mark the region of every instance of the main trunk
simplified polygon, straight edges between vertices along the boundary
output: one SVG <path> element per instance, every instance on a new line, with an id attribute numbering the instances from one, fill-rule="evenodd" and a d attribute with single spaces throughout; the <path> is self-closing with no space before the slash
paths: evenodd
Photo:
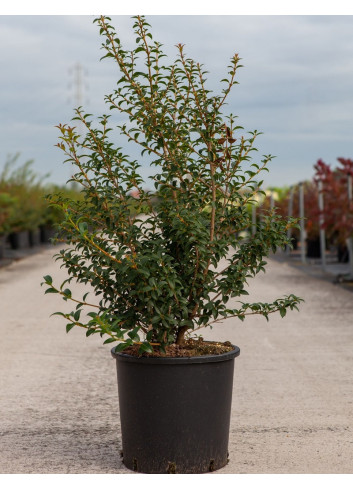
<path id="1" fill-rule="evenodd" d="M 176 340 L 176 344 L 181 346 L 184 344 L 185 340 L 185 334 L 188 329 L 185 325 L 184 327 L 179 328 L 177 334 Z"/>

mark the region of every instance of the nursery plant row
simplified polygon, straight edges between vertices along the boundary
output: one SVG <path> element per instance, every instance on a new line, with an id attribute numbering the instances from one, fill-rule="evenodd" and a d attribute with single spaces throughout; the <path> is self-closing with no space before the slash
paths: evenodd
<path id="1" fill-rule="evenodd" d="M 0 176 L 0 259 L 5 257 L 7 250 L 26 249 L 44 243 L 49 243 L 55 232 L 55 225 L 63 219 L 61 210 L 49 205 L 45 195 L 58 192 L 68 197 L 80 199 L 80 193 L 68 187 L 43 183 L 47 176 L 38 177 L 32 168 L 33 160 L 28 161 L 21 165 L 17 165 L 18 154 L 8 160 Z"/>
<path id="2" fill-rule="evenodd" d="M 260 199 L 255 214 L 260 217 L 261 211 L 276 206 L 276 212 L 284 217 L 289 216 L 300 219 L 302 216 L 302 232 L 300 227 L 291 229 L 293 248 L 296 250 L 304 234 L 305 255 L 309 258 L 321 258 L 321 249 L 337 254 L 337 262 L 348 262 L 350 243 L 353 233 L 353 207 L 352 192 L 353 160 L 345 158 L 337 158 L 338 163 L 334 168 L 320 159 L 314 166 L 314 173 L 312 179 L 284 188 L 277 188 L 273 187 L 266 192 L 266 196 Z M 320 247 L 320 232 L 324 243 L 324 247 Z"/>
<path id="3" fill-rule="evenodd" d="M 0 259 L 4 258 L 14 250 L 29 250 L 33 247 L 42 244 L 48 244 L 57 234 L 57 225 L 62 222 L 64 215 L 62 208 L 51 204 L 48 198 L 59 194 L 61 199 L 79 201 L 83 200 L 83 193 L 69 182 L 65 185 L 45 184 L 48 175 L 39 177 L 33 169 L 33 160 L 26 161 L 22 166 L 18 164 L 18 154 L 8 159 L 0 176 Z M 137 200 L 132 192 L 131 199 L 131 208 Z M 153 196 L 150 201 L 153 203 Z"/>
<path id="4" fill-rule="evenodd" d="M 304 181 L 290 187 L 269 187 L 265 195 L 259 195 L 256 205 L 249 206 L 249 212 L 253 212 L 253 232 L 254 232 L 263 212 L 275 207 L 277 212 L 284 218 L 288 216 L 300 219 L 302 213 L 304 218 L 305 254 L 308 258 L 321 258 L 320 239 L 320 229 L 325 231 L 325 248 L 336 253 L 338 262 L 349 262 L 349 242 L 353 233 L 353 207 L 352 194 L 353 160 L 345 158 L 338 158 L 338 165 L 334 168 L 320 159 L 314 166 L 314 174 L 311 180 Z M 18 154 L 7 162 L 0 176 L 0 259 L 4 257 L 6 249 L 23 249 L 49 242 L 54 235 L 56 226 L 63 219 L 62 210 L 50 205 L 45 197 L 50 194 L 60 193 L 64 198 L 82 200 L 82 194 L 76 188 L 43 183 L 46 177 L 38 177 L 32 168 L 33 160 L 28 161 L 21 166 L 17 165 Z M 298 248 L 301 238 L 299 227 L 290 230 L 294 251 Z"/>

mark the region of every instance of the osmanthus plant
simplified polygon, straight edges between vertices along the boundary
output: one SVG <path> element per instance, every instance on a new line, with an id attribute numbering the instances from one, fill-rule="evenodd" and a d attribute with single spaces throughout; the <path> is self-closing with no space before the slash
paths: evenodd
<path id="1" fill-rule="evenodd" d="M 247 279 L 264 270 L 265 258 L 270 251 L 287 244 L 287 228 L 296 224 L 294 220 L 285 221 L 272 210 L 262 217 L 253 236 L 245 233 L 251 227 L 251 220 L 247 208 L 262 185 L 257 177 L 273 157 L 265 155 L 259 163 L 251 162 L 257 131 L 241 135 L 243 128 L 236 124 L 236 117 L 222 113 L 228 94 L 234 85 L 240 58 L 236 54 L 231 58 L 221 94 L 215 95 L 207 88 L 204 67 L 187 57 L 182 44 L 177 45 L 177 58 L 170 64 L 166 63 L 161 44 L 153 40 L 149 25 L 143 16 L 133 17 L 136 46 L 132 51 L 125 50 L 109 18 L 102 16 L 95 20 L 104 39 L 102 46 L 106 57 L 116 63 L 121 75 L 113 93 L 105 97 L 110 113 L 119 112 L 125 120 L 118 127 L 122 137 L 141 147 L 141 159 L 147 152 L 155 168 L 153 193 L 144 189 L 145 184 L 139 172 L 142 164 L 129 158 L 111 135 L 110 115 L 103 115 L 95 121 L 79 107 L 73 120 L 82 122 L 86 135 L 81 136 L 76 128 L 65 124 L 57 126 L 61 132 L 59 145 L 76 171 L 71 180 L 81 187 L 84 197 L 81 201 L 73 201 L 51 194 L 51 203 L 63 209 L 65 217 L 60 227 L 68 246 L 55 256 L 67 270 L 69 278 L 56 288 L 50 275 L 45 277 L 46 293 L 57 293 L 77 306 L 71 313 L 56 312 L 67 320 L 67 332 L 75 326 L 86 328 L 86 336 L 97 333 L 108 336 L 104 343 L 118 341 L 117 352 L 138 342 L 141 352 L 152 352 L 154 348 L 164 349 L 171 344 L 183 345 L 187 337 L 195 331 L 232 317 L 242 320 L 250 314 L 268 315 L 277 311 L 284 317 L 288 309 L 296 309 L 301 299 L 292 294 L 271 303 L 248 303 L 241 300 L 246 294 Z M 67 287 L 72 281 L 87 285 L 87 292 L 81 299 Z"/>

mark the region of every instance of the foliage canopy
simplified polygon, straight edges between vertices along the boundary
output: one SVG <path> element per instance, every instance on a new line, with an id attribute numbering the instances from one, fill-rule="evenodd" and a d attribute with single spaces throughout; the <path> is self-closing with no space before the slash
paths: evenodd
<path id="1" fill-rule="evenodd" d="M 67 319 L 67 331 L 76 326 L 86 328 L 87 336 L 96 333 L 109 336 L 105 342 L 119 341 L 117 351 L 135 343 L 140 343 L 140 352 L 151 352 L 154 346 L 162 349 L 172 343 L 182 344 L 187 334 L 232 316 L 242 320 L 249 314 L 267 315 L 278 310 L 283 317 L 288 309 L 296 309 L 300 299 L 293 295 L 267 303 L 246 303 L 241 300 L 246 294 L 247 279 L 264 270 L 265 258 L 270 251 L 287 244 L 286 230 L 295 223 L 285 221 L 272 210 L 262 217 L 253 236 L 245 233 L 252 226 L 248 208 L 261 186 L 258 177 L 273 156 L 264 156 L 258 164 L 252 161 L 257 131 L 242 135 L 243 128 L 236 123 L 236 116 L 222 114 L 228 94 L 236 83 L 236 73 L 241 64 L 238 54 L 232 56 L 220 95 L 215 95 L 207 88 L 205 71 L 202 65 L 187 57 L 182 44 L 177 45 L 177 58 L 170 64 L 166 63 L 161 44 L 153 39 L 149 25 L 143 16 L 133 17 L 136 46 L 132 51 L 125 50 L 109 18 L 103 16 L 96 19 L 103 41 L 104 58 L 113 59 L 121 74 L 113 93 L 105 97 L 110 113 L 99 117 L 95 125 L 91 115 L 78 108 L 74 120 L 82 123 L 86 131 L 83 137 L 75 127 L 59 124 L 60 140 L 58 144 L 77 171 L 71 179 L 83 188 L 84 200 L 77 202 L 55 194 L 51 196 L 52 203 L 64 210 L 65 218 L 60 226 L 70 247 L 60 251 L 56 257 L 68 271 L 69 277 L 60 287 L 54 287 L 51 276 L 46 276 L 47 293 L 60 293 L 65 300 L 75 301 L 76 309 L 70 313 L 55 312 Z M 125 118 L 118 128 L 128 141 L 140 145 L 142 156 L 146 153 L 152 157 L 154 192 L 145 191 L 139 162 L 129 158 L 109 134 L 112 129 L 109 118 L 116 111 Z M 67 285 L 73 280 L 90 286 L 82 299 L 74 297 Z M 226 306 L 231 298 L 238 298 L 237 308 Z M 95 296 L 95 301 L 87 301 L 88 292 Z M 222 259 L 226 260 L 223 270 L 218 267 Z"/>

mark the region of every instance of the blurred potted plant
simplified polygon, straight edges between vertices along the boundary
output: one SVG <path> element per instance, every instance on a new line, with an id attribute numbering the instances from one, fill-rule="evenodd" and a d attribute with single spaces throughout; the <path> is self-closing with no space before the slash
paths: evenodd
<path id="1" fill-rule="evenodd" d="M 69 188 L 65 186 L 50 185 L 43 188 L 43 194 L 45 201 L 50 203 L 43 209 L 42 222 L 40 227 L 41 239 L 42 243 L 55 242 L 61 239 L 61 240 L 65 240 L 64 235 L 60 238 L 58 235 L 58 228 L 64 217 L 64 213 L 62 208 L 58 206 L 50 204 L 52 196 L 59 193 L 63 197 L 67 198 L 71 201 L 82 200 L 83 194 L 78 190 L 74 188 Z"/>
<path id="2" fill-rule="evenodd" d="M 266 210 L 268 211 L 272 206 L 276 208 L 276 213 L 280 215 L 283 219 L 287 219 L 289 210 L 290 188 L 286 186 L 284 187 L 271 187 L 266 190 L 266 195 L 263 199 L 261 206 L 261 211 Z M 290 240 L 291 246 L 295 251 L 298 247 L 299 235 L 299 228 L 295 227 L 290 229 Z M 291 217 L 294 217 L 299 220 L 299 211 L 297 207 L 297 199 L 294 199 L 295 202 L 293 208 Z"/>
<path id="3" fill-rule="evenodd" d="M 197 336 L 197 331 L 229 318 L 242 321 L 250 314 L 259 314 L 268 319 L 269 314 L 279 312 L 283 318 L 288 309 L 296 309 L 301 299 L 292 295 L 266 303 L 242 302 L 246 292 L 247 279 L 264 270 L 264 259 L 272 249 L 287 245 L 286 231 L 295 221 L 287 222 L 271 211 L 264 215 L 252 239 L 244 238 L 241 232 L 252 226 L 246 208 L 262 183 L 255 181 L 272 157 L 266 155 L 259 164 L 251 161 L 257 131 L 242 135 L 233 115 L 223 116 L 222 109 L 235 80 L 240 57 L 232 56 L 221 95 L 214 95 L 206 88 L 205 72 L 201 65 L 186 57 L 183 45 L 179 44 L 177 59 L 170 66 L 164 62 L 160 43 L 154 41 L 145 17 L 133 17 L 136 46 L 131 52 L 124 49 L 107 16 L 96 19 L 103 37 L 104 58 L 113 58 L 121 73 L 116 90 L 105 98 L 110 110 L 130 119 L 120 125 L 121 134 L 142 147 L 142 156 L 146 153 L 154 158 L 151 165 L 155 167 L 153 204 L 139 172 L 140 164 L 130 159 L 109 137 L 109 115 L 103 115 L 96 123 L 81 108 L 77 108 L 75 119 L 84 125 L 86 133 L 81 137 L 74 126 L 58 125 L 61 135 L 58 147 L 64 151 L 68 162 L 77 168 L 71 180 L 81 187 L 84 197 L 83 201 L 73 201 L 58 194 L 51 197 L 52 204 L 63 210 L 64 219 L 60 226 L 69 246 L 54 256 L 68 270 L 69 278 L 57 286 L 51 276 L 45 275 L 46 293 L 56 293 L 75 304 L 74 311 L 53 313 L 66 319 L 68 332 L 75 326 L 86 329 L 86 336 L 98 334 L 107 338 L 104 343 L 119 343 L 111 350 L 117 364 L 124 465 L 135 471 L 155 473 L 198 473 L 216 470 L 227 464 L 227 457 L 234 358 L 239 354 L 239 348 L 229 343 L 208 342 Z M 71 282 L 87 284 L 87 292 L 81 299 L 69 287 Z"/>
<path id="4" fill-rule="evenodd" d="M 305 227 L 306 237 L 306 256 L 309 258 L 313 258 L 320 257 L 319 219 L 318 196 L 317 184 L 313 181 L 303 181 L 304 201 Z M 278 213 L 283 217 L 288 216 L 289 209 L 290 193 L 290 189 L 284 189 L 276 205 Z M 292 208 L 291 215 L 295 218 L 299 220 L 300 213 L 299 196 L 299 188 L 295 187 L 293 192 L 292 199 Z M 293 248 L 297 249 L 298 243 L 300 239 L 300 233 L 299 228 L 295 228 L 291 233 L 291 237 Z"/>
<path id="5" fill-rule="evenodd" d="M 353 233 L 353 202 L 349 195 L 349 178 L 353 179 L 353 161 L 346 158 L 337 158 L 339 166 L 334 169 L 320 159 L 315 166 L 315 182 L 322 181 L 322 186 L 324 206 L 324 210 L 322 213 L 322 224 L 330 241 L 336 245 L 338 261 L 348 261 L 348 249 L 346 243 Z"/>
<path id="6" fill-rule="evenodd" d="M 0 259 L 4 257 L 5 250 L 7 237 L 11 229 L 10 224 L 11 218 L 14 211 L 17 200 L 9 194 L 3 191 L 0 185 Z"/>
<path id="7" fill-rule="evenodd" d="M 321 258 L 320 237 L 320 214 L 318 202 L 318 189 L 315 181 L 306 181 L 304 184 L 304 196 L 305 218 L 306 242 L 306 256 L 309 258 Z M 295 215 L 299 215 L 299 196 L 297 192 L 296 198 L 294 200 Z"/>
<path id="8" fill-rule="evenodd" d="M 7 160 L 0 178 L 0 185 L 16 202 L 9 223 L 11 230 L 9 237 L 11 245 L 14 249 L 23 248 L 39 244 L 39 227 L 42 222 L 43 212 L 46 206 L 42 189 L 42 181 L 47 175 L 39 179 L 32 168 L 33 160 L 29 160 L 19 167 L 15 168 L 19 153 Z"/>

